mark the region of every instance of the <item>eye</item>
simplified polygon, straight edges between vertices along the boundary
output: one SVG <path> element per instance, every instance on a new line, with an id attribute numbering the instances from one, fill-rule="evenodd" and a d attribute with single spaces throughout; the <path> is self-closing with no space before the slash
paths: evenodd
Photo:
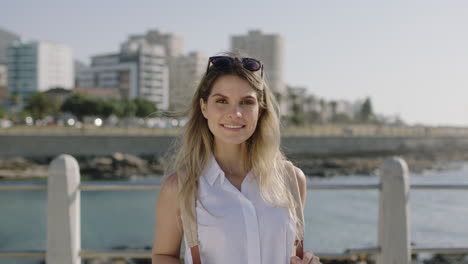
<path id="1" fill-rule="evenodd" d="M 240 103 L 242 104 L 247 105 L 251 105 L 256 103 L 252 100 L 245 100 Z"/>
<path id="2" fill-rule="evenodd" d="M 226 103 L 226 100 L 224 99 L 220 99 L 216 100 L 216 103 L 222 103 L 222 104 Z"/>

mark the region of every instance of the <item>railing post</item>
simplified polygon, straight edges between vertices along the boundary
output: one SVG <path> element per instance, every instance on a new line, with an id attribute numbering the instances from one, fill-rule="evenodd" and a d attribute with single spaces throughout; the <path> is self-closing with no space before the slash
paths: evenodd
<path id="1" fill-rule="evenodd" d="M 380 173 L 381 189 L 380 193 L 378 242 L 380 247 L 380 251 L 377 257 L 377 264 L 409 264 L 411 260 L 410 235 L 410 227 L 409 180 L 407 164 L 403 159 L 394 157 L 384 161 Z"/>
<path id="2" fill-rule="evenodd" d="M 81 264 L 81 258 L 79 254 L 81 246 L 80 225 L 80 192 L 79 188 L 80 182 L 80 175 L 78 163 L 75 158 L 69 155 L 62 154 L 54 159 L 49 166 L 47 206 L 47 227 L 46 260 L 46 264 Z"/>

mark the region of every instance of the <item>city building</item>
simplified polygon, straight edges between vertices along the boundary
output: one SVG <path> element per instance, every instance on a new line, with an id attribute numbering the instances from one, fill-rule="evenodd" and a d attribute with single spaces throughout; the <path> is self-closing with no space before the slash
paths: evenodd
<path id="1" fill-rule="evenodd" d="M 89 67 L 84 63 L 78 60 L 74 60 L 74 71 L 75 81 L 74 79 L 75 84 L 74 87 L 77 87 L 78 85 L 78 77 L 79 77 L 81 73 L 88 71 L 89 71 Z"/>
<path id="2" fill-rule="evenodd" d="M 122 98 L 121 94 L 117 89 L 109 87 L 105 87 L 85 88 L 78 87 L 73 90 L 73 93 L 83 94 L 84 95 L 93 98 L 95 98 L 107 100 L 112 99 L 120 99 Z"/>
<path id="3" fill-rule="evenodd" d="M 0 108 L 3 106 L 7 98 L 7 68 L 5 65 L 1 65 L 0 63 Z"/>
<path id="4" fill-rule="evenodd" d="M 8 47 L 15 43 L 20 41 L 20 37 L 16 34 L 8 31 L 4 29 L 0 28 L 0 64 L 7 64 L 7 51 Z"/>
<path id="5" fill-rule="evenodd" d="M 200 52 L 191 52 L 187 55 L 182 55 L 172 59 L 170 62 L 170 72 L 169 109 L 172 111 L 183 111 L 191 104 L 191 100 L 197 87 L 198 83 L 205 72 L 208 59 L 206 55 Z"/>
<path id="6" fill-rule="evenodd" d="M 61 105 L 65 100 L 71 96 L 74 91 L 58 87 L 57 88 L 53 88 L 48 90 L 44 92 L 45 95 L 49 100 L 57 105 Z"/>
<path id="7" fill-rule="evenodd" d="M 277 34 L 264 34 L 259 30 L 252 30 L 247 33 L 247 35 L 243 35 L 231 36 L 231 51 L 254 57 L 262 61 L 265 66 L 264 69 L 264 75 L 270 87 L 275 94 L 280 105 L 281 115 L 287 115 L 288 110 L 286 100 L 287 100 L 286 95 L 287 94 L 286 87 L 284 80 L 284 67 L 285 61 L 284 56 L 284 40 L 282 36 Z"/>
<path id="8" fill-rule="evenodd" d="M 33 93 L 38 92 L 45 91 L 52 88 L 60 87 L 66 89 L 72 89 L 74 85 L 73 57 L 71 48 L 65 45 L 41 41 L 35 41 L 33 42 L 23 43 L 17 42 L 8 48 L 7 57 L 8 55 L 8 90 L 9 94 L 17 94 L 20 98 L 20 103 L 24 103 L 27 98 Z"/>
<path id="9" fill-rule="evenodd" d="M 193 95 L 196 80 L 200 75 L 200 64 L 203 59 L 207 60 L 207 58 L 201 54 L 195 52 L 188 55 L 183 55 L 183 37 L 170 33 L 166 33 L 156 29 L 147 31 L 145 34 L 136 34 L 129 37 L 128 41 L 133 42 L 145 42 L 152 45 L 158 45 L 164 47 L 165 56 L 165 60 L 169 69 L 168 73 L 169 77 L 169 93 L 168 97 L 169 103 L 169 109 L 172 111 L 179 111 L 184 109 L 190 100 L 190 96 Z"/>
<path id="10" fill-rule="evenodd" d="M 145 38 L 140 38 L 132 37 L 121 45 L 121 49 L 119 53 L 108 54 L 93 56 L 90 67 L 80 72 L 77 81 L 77 87 L 81 88 L 112 88 L 116 89 L 122 98 L 132 99 L 137 98 L 142 98 L 155 103 L 158 109 L 168 110 L 169 104 L 169 72 L 166 60 L 165 49 L 163 46 L 155 44 L 149 44 Z"/>
<path id="11" fill-rule="evenodd" d="M 140 41 L 145 40 L 148 44 L 159 45 L 164 47 L 165 53 L 167 57 L 177 57 L 183 54 L 183 47 L 184 45 L 182 37 L 171 33 L 165 33 L 155 29 L 156 30 L 150 30 L 145 34 L 138 34 L 130 36 L 128 41 Z"/>
<path id="12" fill-rule="evenodd" d="M 114 89 L 119 93 L 122 98 L 132 99 L 138 94 L 138 63 L 134 61 L 123 62 L 119 53 L 115 54 L 111 54 L 97 55 L 92 57 L 91 67 L 82 70 L 78 72 L 76 87 L 82 91 L 86 94 L 93 93 L 83 91 L 87 89 L 108 88 Z"/>

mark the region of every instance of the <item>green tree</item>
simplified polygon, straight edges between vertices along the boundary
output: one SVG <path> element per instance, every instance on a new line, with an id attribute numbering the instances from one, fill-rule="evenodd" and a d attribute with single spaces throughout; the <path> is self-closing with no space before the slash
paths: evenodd
<path id="1" fill-rule="evenodd" d="M 152 114 L 156 112 L 157 112 L 157 108 L 155 104 L 154 103 L 143 99 L 137 98 L 133 100 L 133 102 L 136 107 L 136 111 L 135 115 L 138 117 L 143 117 L 141 118 L 147 117 Z"/>
<path id="2" fill-rule="evenodd" d="M 299 100 L 298 96 L 296 94 L 292 93 L 290 94 L 289 95 L 289 101 L 292 105 L 291 106 L 291 110 L 292 116 L 291 114 L 290 120 L 293 125 L 302 125 L 304 124 L 304 120 L 303 115 L 304 115 L 303 110 L 303 105 L 298 102 Z"/>
<path id="3" fill-rule="evenodd" d="M 351 122 L 351 118 L 345 113 L 337 113 L 334 117 L 333 121 L 337 123 L 349 123 Z"/>
<path id="4" fill-rule="evenodd" d="M 7 114 L 6 111 L 2 108 L 0 108 L 0 117 L 1 119 L 6 118 Z"/>
<path id="5" fill-rule="evenodd" d="M 112 102 L 113 110 L 113 114 L 120 118 L 127 117 L 135 116 L 136 111 L 137 109 L 136 105 L 132 100 L 124 99 L 122 100 L 113 100 Z"/>
<path id="6" fill-rule="evenodd" d="M 331 121 L 334 122 L 336 121 L 337 109 L 337 101 L 332 101 L 328 104 L 330 104 L 331 112 Z"/>
<path id="7" fill-rule="evenodd" d="M 84 95 L 80 94 L 74 94 L 64 101 L 60 109 L 64 112 L 69 112 L 76 116 L 82 122 L 84 116 L 92 115 L 96 115 L 98 111 L 98 103 L 94 100 Z"/>
<path id="8" fill-rule="evenodd" d="M 96 105 L 96 110 L 95 115 L 105 118 L 107 118 L 112 114 L 115 112 L 115 106 L 111 101 L 100 99 L 95 99 L 94 102 Z"/>
<path id="9" fill-rule="evenodd" d="M 372 104 L 370 97 L 367 97 L 362 105 L 359 113 L 360 121 L 367 122 L 371 121 L 372 120 L 374 116 Z"/>
<path id="10" fill-rule="evenodd" d="M 292 114 L 290 118 L 291 123 L 295 125 L 300 125 L 304 124 L 303 114 L 302 111 L 302 107 L 298 103 L 294 102 L 292 106 Z"/>
<path id="11" fill-rule="evenodd" d="M 12 105 L 16 107 L 20 105 L 21 101 L 21 96 L 17 93 L 19 92 L 13 92 L 10 97 L 9 99 Z"/>
<path id="12" fill-rule="evenodd" d="M 50 114 L 51 115 L 55 115 L 59 113 L 59 109 L 60 109 L 58 102 L 47 97 L 47 95 L 43 93 L 39 92 L 34 94 L 29 98 L 25 107 L 25 110 L 29 112 L 34 119 L 41 119 L 46 115 Z"/>
<path id="13" fill-rule="evenodd" d="M 123 107 L 123 113 L 122 111 L 123 116 L 121 117 L 128 117 L 135 116 L 136 111 L 137 109 L 136 104 L 131 100 L 125 99 L 121 101 L 121 103 Z"/>

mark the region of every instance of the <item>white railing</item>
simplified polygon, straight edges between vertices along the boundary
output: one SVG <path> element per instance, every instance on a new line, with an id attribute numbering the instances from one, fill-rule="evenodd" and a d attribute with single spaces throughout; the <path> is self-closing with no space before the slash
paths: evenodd
<path id="1" fill-rule="evenodd" d="M 47 221 L 47 243 L 45 251 L 32 250 L 26 251 L 0 251 L 0 258 L 45 258 L 48 264 L 62 263 L 79 264 L 82 258 L 124 257 L 129 258 L 151 258 L 151 250 L 111 250 L 107 251 L 85 250 L 81 249 L 80 196 L 80 191 L 156 190 L 160 189 L 160 184 L 143 184 L 115 183 L 111 184 L 89 183 L 81 184 L 78 164 L 74 157 L 67 155 L 61 155 L 52 161 L 49 170 L 48 183 L 32 183 L 6 182 L 0 184 L 0 190 L 48 190 Z M 361 259 L 371 255 L 376 255 L 377 264 L 388 264 L 392 263 L 407 264 L 411 263 L 411 254 L 423 253 L 456 254 L 468 254 L 468 248 L 435 248 L 411 247 L 410 243 L 409 198 L 409 189 L 449 189 L 468 190 L 468 185 L 428 185 L 422 184 L 409 186 L 408 169 L 405 161 L 399 158 L 392 158 L 384 161 L 380 171 L 380 184 L 328 185 L 309 185 L 308 189 L 328 190 L 371 189 L 376 189 L 380 190 L 379 205 L 378 230 L 378 243 L 377 247 L 349 249 L 342 253 L 326 253 L 314 252 L 322 259 Z"/>

